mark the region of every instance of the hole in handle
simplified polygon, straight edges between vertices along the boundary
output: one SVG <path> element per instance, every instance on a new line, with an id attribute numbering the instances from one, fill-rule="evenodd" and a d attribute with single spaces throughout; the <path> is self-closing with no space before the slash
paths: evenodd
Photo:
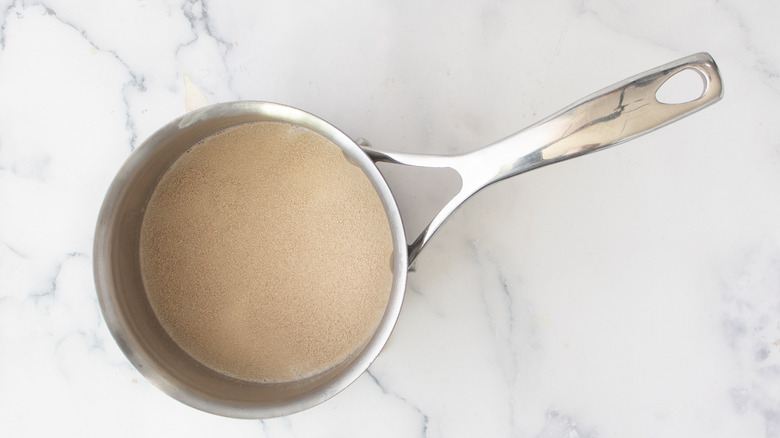
<path id="1" fill-rule="evenodd" d="M 451 199 L 456 195 L 462 186 L 461 176 L 454 169 L 446 167 L 437 168 L 431 167 L 421 167 L 378 162 L 377 166 L 390 187 L 401 214 L 404 226 L 407 242 L 412 243 L 446 204 Z"/>
<path id="2" fill-rule="evenodd" d="M 687 68 L 676 73 L 665 81 L 656 92 L 656 99 L 659 103 L 666 104 L 680 104 L 694 101 L 702 97 L 705 91 L 706 84 L 706 80 L 702 73 L 692 68 Z"/>

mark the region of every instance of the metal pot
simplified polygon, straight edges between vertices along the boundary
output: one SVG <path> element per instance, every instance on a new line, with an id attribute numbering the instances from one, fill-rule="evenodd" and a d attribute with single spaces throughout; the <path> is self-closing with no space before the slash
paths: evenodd
<path id="1" fill-rule="evenodd" d="M 539 167 L 606 148 L 663 126 L 718 101 L 722 96 L 722 85 L 716 64 L 708 54 L 701 53 L 670 63 L 628 79 L 582 100 L 528 128 L 475 152 L 450 156 L 437 156 L 391 153 L 363 148 L 340 130 L 314 115 L 280 104 L 261 102 L 239 102 L 219 104 L 193 111 L 173 121 L 154 134 L 128 158 L 108 190 L 98 219 L 94 245 L 94 272 L 100 306 L 111 333 L 132 364 L 150 381 L 172 397 L 201 410 L 230 417 L 265 418 L 290 414 L 309 408 L 334 396 L 362 374 L 384 347 L 398 318 L 405 291 L 407 270 L 425 245 L 453 212 L 472 195 L 490 184 Z M 369 178 L 383 204 L 391 228 L 394 247 L 392 292 L 384 315 L 377 329 L 362 351 L 334 367 L 314 376 L 287 383 L 261 383 L 238 380 L 208 368 L 191 357 L 174 342 L 159 323 L 148 301 L 141 278 L 139 256 L 139 234 L 146 205 L 159 179 L 180 155 L 204 138 L 230 127 L 254 121 L 280 121 L 308 128 L 335 143 Z M 401 217 L 391 190 L 374 163 L 380 161 L 420 167 L 448 167 L 458 172 L 462 181 L 461 189 L 442 209 L 414 241 L 407 242 Z M 656 98 L 657 90 L 671 77 L 683 70 L 693 70 L 701 76 L 704 87 L 698 98 L 680 104 L 662 104 Z"/>

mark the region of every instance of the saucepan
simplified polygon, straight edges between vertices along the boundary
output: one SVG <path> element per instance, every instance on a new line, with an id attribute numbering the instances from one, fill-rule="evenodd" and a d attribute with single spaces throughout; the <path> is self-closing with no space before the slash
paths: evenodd
<path id="1" fill-rule="evenodd" d="M 408 269 L 425 245 L 453 212 L 471 196 L 491 184 L 536 168 L 604 149 L 668 124 L 718 101 L 722 96 L 722 85 L 717 66 L 709 54 L 699 53 L 670 63 L 630 78 L 596 93 L 521 131 L 477 151 L 459 155 L 439 156 L 386 152 L 364 147 L 331 124 L 305 111 L 275 103 L 246 101 L 218 104 L 193 111 L 173 121 L 154 134 L 132 153 L 109 188 L 98 218 L 94 246 L 94 274 L 101 310 L 114 338 L 131 363 L 150 381 L 167 394 L 190 406 L 219 415 L 244 418 L 266 418 L 291 414 L 314 406 L 336 395 L 364 372 L 383 348 L 398 318 L 405 291 Z M 390 298 L 378 327 L 361 351 L 326 371 L 294 381 L 265 383 L 240 380 L 215 371 L 203 365 L 184 352 L 165 332 L 150 306 L 139 271 L 139 235 L 145 208 L 155 185 L 173 162 L 191 146 L 209 136 L 234 126 L 256 121 L 276 121 L 304 127 L 328 139 L 365 173 L 382 202 L 392 234 L 394 250 L 392 259 L 393 283 Z M 429 168 L 452 168 L 460 175 L 461 188 L 414 240 L 407 241 L 401 216 L 392 191 L 377 166 L 378 162 Z M 684 71 L 693 71 L 701 77 L 701 92 L 691 100 L 671 104 L 660 102 L 657 97 L 658 90 L 672 77 Z"/>

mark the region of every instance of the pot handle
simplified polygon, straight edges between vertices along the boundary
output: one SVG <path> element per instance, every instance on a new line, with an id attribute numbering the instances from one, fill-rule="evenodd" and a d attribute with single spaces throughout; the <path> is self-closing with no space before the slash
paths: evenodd
<path id="1" fill-rule="evenodd" d="M 533 169 L 608 148 L 659 128 L 713 104 L 722 98 L 723 88 L 717 65 L 708 53 L 698 53 L 661 66 L 627 79 L 593 94 L 525 129 L 476 151 L 460 155 L 440 156 L 382 152 L 368 148 L 363 149 L 373 160 L 422 167 L 450 167 L 460 174 L 462 184 L 460 190 L 431 221 L 416 240 L 408 245 L 410 266 L 423 247 L 456 209 L 471 196 L 488 185 Z M 685 70 L 691 70 L 699 74 L 704 86 L 700 96 L 687 102 L 670 104 L 658 102 L 657 91 L 672 77 Z"/>

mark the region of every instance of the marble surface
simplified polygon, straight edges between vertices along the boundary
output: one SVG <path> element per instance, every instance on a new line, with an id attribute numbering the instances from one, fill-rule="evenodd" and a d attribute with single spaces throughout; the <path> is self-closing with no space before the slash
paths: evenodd
<path id="1" fill-rule="evenodd" d="M 223 436 L 619 437 L 623 436 L 780 437 L 780 46 L 777 41 L 780 3 L 772 1 L 492 1 L 234 2 L 0 0 L 0 436 Z M 698 51 L 709 51 L 721 67 L 726 98 L 706 110 L 620 147 L 532 172 L 495 185 L 469 200 L 431 241 L 410 277 L 404 308 L 390 342 L 366 374 L 335 398 L 306 412 L 267 421 L 234 420 L 203 413 L 174 401 L 147 382 L 122 355 L 100 315 L 92 278 L 92 241 L 96 216 L 107 186 L 128 154 L 165 122 L 203 104 L 246 99 L 282 102 L 315 113 L 354 137 L 367 137 L 377 149 L 432 153 L 472 151 L 526 126 L 584 96 L 621 79 Z M 412 184 L 398 184 L 399 198 L 427 202 L 440 178 Z"/>

